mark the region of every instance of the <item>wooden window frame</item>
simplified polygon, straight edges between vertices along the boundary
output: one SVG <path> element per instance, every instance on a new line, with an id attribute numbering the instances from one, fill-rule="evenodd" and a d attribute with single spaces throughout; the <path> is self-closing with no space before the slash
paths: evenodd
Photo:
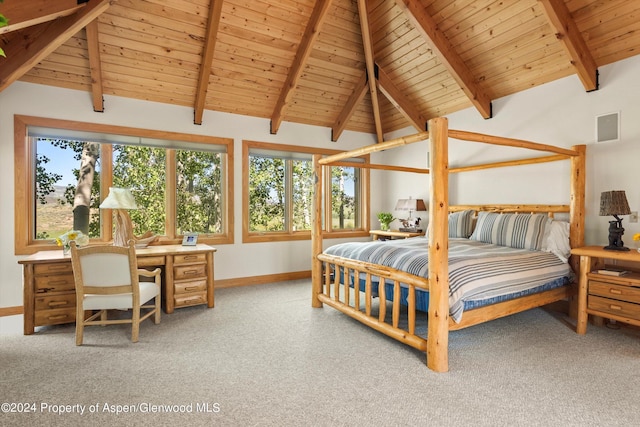
<path id="1" fill-rule="evenodd" d="M 233 139 L 155 130 L 64 120 L 18 115 L 14 115 L 14 210 L 15 255 L 31 254 L 39 251 L 60 249 L 50 241 L 35 239 L 35 204 L 33 200 L 35 192 L 35 158 L 34 145 L 28 137 L 28 127 L 33 126 L 131 136 L 203 144 L 203 149 L 212 144 L 225 146 L 227 155 L 223 183 L 225 206 L 223 222 L 225 226 L 223 232 L 214 236 L 201 236 L 198 243 L 213 244 L 229 244 L 234 242 L 234 189 L 233 181 L 234 173 L 234 143 Z M 166 236 L 160 236 L 159 244 L 181 244 L 182 235 L 176 235 L 175 160 L 175 149 L 167 148 L 166 177 L 166 193 L 165 198 L 167 217 L 165 224 Z M 111 242 L 113 221 L 112 215 L 103 215 L 101 219 L 101 238 L 92 238 L 90 242 L 103 243 Z M 101 188 L 109 188 L 112 183 L 112 162 L 101 162 Z M 101 144 L 101 151 L 100 155 L 102 159 L 111 159 L 112 148 L 110 144 Z"/>
<path id="2" fill-rule="evenodd" d="M 342 152 L 337 150 L 291 145 L 242 140 L 242 239 L 243 243 L 254 243 L 278 241 L 310 240 L 312 230 L 294 231 L 253 232 L 249 230 L 249 155 L 251 149 L 259 149 L 277 152 L 289 152 L 311 154 L 333 155 Z M 370 177 L 369 168 L 363 166 L 360 170 L 360 194 L 361 198 L 360 215 L 360 227 L 352 230 L 338 229 L 331 229 L 331 221 L 324 221 L 323 232 L 323 238 L 345 238 L 368 237 L 370 225 L 369 221 L 370 203 Z M 323 218 L 331 218 L 331 209 L 330 196 L 323 203 Z M 362 157 L 364 164 L 369 164 L 369 154 Z M 330 167 L 324 167 L 324 173 L 328 173 Z M 328 185 L 332 185 L 330 179 Z"/>

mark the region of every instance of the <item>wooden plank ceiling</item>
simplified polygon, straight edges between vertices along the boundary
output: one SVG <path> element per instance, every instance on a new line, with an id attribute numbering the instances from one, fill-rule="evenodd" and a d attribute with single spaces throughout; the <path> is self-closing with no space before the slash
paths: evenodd
<path id="1" fill-rule="evenodd" d="M 9 26 L 0 29 L 0 45 L 8 56 L 0 59 L 0 92 L 17 80 L 91 92 L 94 111 L 109 107 L 102 98 L 106 94 L 192 107 L 196 125 L 202 122 L 205 109 L 271 119 L 272 134 L 291 121 L 330 128 L 335 142 L 345 129 L 374 134 L 382 142 L 384 133 L 411 126 L 423 131 L 427 120 L 473 106 L 485 119 L 492 116 L 491 101 L 566 76 L 575 75 L 576 84 L 588 92 L 598 87 L 597 68 L 640 53 L 640 1 L 614 0 L 174 0 L 5 0 L 0 10 L 9 20 Z"/>

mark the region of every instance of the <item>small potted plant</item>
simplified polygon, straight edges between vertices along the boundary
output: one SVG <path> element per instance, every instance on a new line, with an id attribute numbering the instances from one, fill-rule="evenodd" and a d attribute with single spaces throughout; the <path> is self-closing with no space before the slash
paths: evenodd
<path id="1" fill-rule="evenodd" d="M 380 223 L 380 229 L 384 231 L 389 230 L 390 223 L 395 219 L 391 213 L 386 212 L 382 212 L 377 214 L 377 217 Z"/>

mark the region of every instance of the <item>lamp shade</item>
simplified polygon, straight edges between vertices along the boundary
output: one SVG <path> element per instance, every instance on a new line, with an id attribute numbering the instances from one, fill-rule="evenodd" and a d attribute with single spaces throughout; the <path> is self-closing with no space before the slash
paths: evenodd
<path id="1" fill-rule="evenodd" d="M 129 189 L 113 187 L 110 187 L 108 196 L 104 200 L 99 207 L 103 209 L 138 209 L 133 195 Z"/>
<path id="2" fill-rule="evenodd" d="M 426 211 L 427 209 L 424 200 L 420 199 L 414 199 L 411 198 L 407 199 L 399 199 L 396 204 L 395 209 L 397 211 Z"/>
<path id="3" fill-rule="evenodd" d="M 627 215 L 631 213 L 626 196 L 625 191 L 609 191 L 601 193 L 600 206 L 599 216 L 620 215 Z"/>

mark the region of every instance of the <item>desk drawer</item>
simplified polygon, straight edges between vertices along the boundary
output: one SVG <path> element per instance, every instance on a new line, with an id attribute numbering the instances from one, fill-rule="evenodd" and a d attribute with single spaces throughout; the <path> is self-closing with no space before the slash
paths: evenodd
<path id="1" fill-rule="evenodd" d="M 206 263 L 206 253 L 198 253 L 196 254 L 183 254 L 174 256 L 174 264 L 187 264 L 202 263 Z"/>
<path id="2" fill-rule="evenodd" d="M 604 318 L 608 314 L 614 315 L 619 317 L 623 317 L 636 320 L 640 320 L 640 305 L 631 303 L 608 298 L 605 298 L 593 295 L 588 295 L 588 309 L 604 313 Z"/>
<path id="3" fill-rule="evenodd" d="M 589 283 L 589 295 L 596 295 L 609 298 L 640 304 L 640 288 L 636 288 L 624 285 L 595 281 L 591 280 Z"/>
<path id="4" fill-rule="evenodd" d="M 176 282 L 175 285 L 175 295 L 181 294 L 192 293 L 197 292 L 206 291 L 207 287 L 207 282 L 205 278 L 201 280 L 196 280 L 185 282 L 180 283 Z"/>
<path id="5" fill-rule="evenodd" d="M 207 296 L 206 292 L 196 292 L 198 293 L 176 294 L 174 297 L 175 306 L 180 307 L 205 304 L 207 303 Z"/>
<path id="6" fill-rule="evenodd" d="M 60 274 L 73 274 L 72 266 L 69 258 L 69 262 L 63 262 L 40 264 L 34 264 L 34 274 L 37 276 L 43 275 Z"/>
<path id="7" fill-rule="evenodd" d="M 63 291 L 75 291 L 75 285 L 74 278 L 72 274 L 66 274 L 64 275 L 53 275 L 49 276 L 35 277 L 35 293 L 41 293 Z"/>
<path id="8" fill-rule="evenodd" d="M 199 278 L 206 276 L 206 264 L 199 264 L 195 265 L 174 266 L 174 280 L 176 281 L 188 279 Z"/>
<path id="9" fill-rule="evenodd" d="M 55 295 L 47 296 L 37 296 L 35 299 L 35 310 L 46 310 L 66 308 L 76 308 L 76 293 L 66 293 L 64 294 Z"/>
<path id="10" fill-rule="evenodd" d="M 47 310 L 35 310 L 35 326 L 51 325 L 56 324 L 70 323 L 75 322 L 76 311 L 75 307 L 73 308 L 66 308 Z"/>
<path id="11" fill-rule="evenodd" d="M 150 256 L 146 257 L 138 257 L 137 259 L 137 263 L 138 267 L 142 268 L 143 267 L 154 267 L 161 266 L 165 265 L 165 257 L 163 256 Z"/>

